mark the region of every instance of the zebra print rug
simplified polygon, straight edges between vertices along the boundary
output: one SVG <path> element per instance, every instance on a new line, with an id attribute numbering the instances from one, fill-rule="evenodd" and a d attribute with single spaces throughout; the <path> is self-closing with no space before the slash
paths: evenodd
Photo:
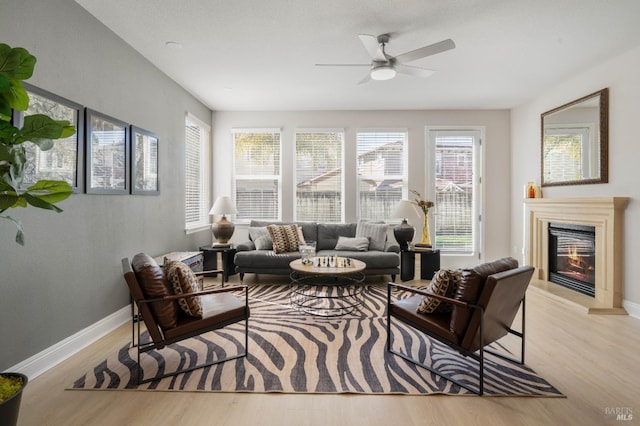
<path id="1" fill-rule="evenodd" d="M 136 350 L 126 345 L 73 383 L 72 389 L 118 389 L 251 392 L 388 394 L 445 394 L 468 395 L 469 391 L 387 352 L 385 307 L 386 289 L 384 285 L 367 285 L 363 292 L 364 303 L 360 311 L 337 318 L 322 318 L 309 315 L 290 307 L 289 287 L 281 285 L 251 285 L 250 290 L 249 353 L 247 357 L 140 385 L 136 385 Z M 242 347 L 244 322 L 172 345 L 161 350 L 142 355 L 141 362 L 145 378 L 152 377 L 160 371 L 174 371 L 178 365 L 196 365 L 204 359 L 214 359 L 238 352 Z M 491 395 L 563 397 L 559 391 L 526 366 L 515 365 L 488 354 L 485 358 L 485 394 Z M 444 346 L 394 321 L 394 347 L 426 358 L 426 362 L 439 367 L 462 382 L 478 384 L 478 365 Z"/>

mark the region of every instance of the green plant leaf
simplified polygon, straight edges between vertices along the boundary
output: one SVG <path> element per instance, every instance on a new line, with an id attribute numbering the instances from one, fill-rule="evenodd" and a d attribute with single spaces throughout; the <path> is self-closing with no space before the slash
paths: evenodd
<path id="1" fill-rule="evenodd" d="M 36 115 L 24 116 L 24 125 L 19 131 L 15 139 L 14 143 L 18 144 L 27 141 L 35 142 L 41 149 L 43 149 L 40 144 L 43 140 L 50 139 L 56 139 L 60 138 L 64 131 L 66 126 L 70 126 L 67 121 L 56 121 L 45 115 L 41 114 L 34 114 Z M 45 142 L 43 145 L 48 146 Z"/>
<path id="2" fill-rule="evenodd" d="M 16 203 L 19 199 L 18 195 L 16 194 L 12 194 L 0 192 L 0 210 L 5 210 L 12 207 L 16 205 Z"/>
<path id="3" fill-rule="evenodd" d="M 31 55 L 25 48 L 12 48 L 5 44 L 0 44 L 0 73 L 10 79 L 23 80 L 31 78 L 35 66 L 36 60 L 35 56 Z"/>
<path id="4" fill-rule="evenodd" d="M 39 180 L 39 181 L 27 188 L 28 193 L 33 196 L 48 203 L 56 203 L 67 199 L 72 193 L 72 188 L 66 181 L 52 180 Z M 36 194 L 33 192 L 39 192 Z"/>
<path id="5" fill-rule="evenodd" d="M 0 121 L 0 144 L 5 145 L 11 145 L 16 133 L 19 130 L 8 122 L 4 121 Z"/>
<path id="6" fill-rule="evenodd" d="M 13 109 L 20 111 L 24 111 L 28 109 L 29 103 L 29 98 L 27 93 L 21 81 L 17 80 L 10 80 L 10 90 L 4 93 L 4 96 L 7 100 Z"/>
<path id="7" fill-rule="evenodd" d="M 59 213 L 63 210 L 55 206 L 56 205 L 45 200 L 39 195 L 35 194 L 31 194 L 27 192 L 20 195 L 32 206 L 44 209 L 51 210 L 55 211 Z"/>
<path id="8" fill-rule="evenodd" d="M 10 90 L 10 80 L 5 76 L 1 74 L 0 75 L 0 93 L 2 93 L 6 92 Z"/>

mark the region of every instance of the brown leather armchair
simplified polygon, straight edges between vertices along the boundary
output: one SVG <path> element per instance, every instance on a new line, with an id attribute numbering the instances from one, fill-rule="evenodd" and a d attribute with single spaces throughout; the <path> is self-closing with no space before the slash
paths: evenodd
<path id="1" fill-rule="evenodd" d="M 131 261 L 127 258 L 122 259 L 123 274 L 130 291 L 132 299 L 138 308 L 137 323 L 137 343 L 131 342 L 137 349 L 137 380 L 138 384 L 160 379 L 246 356 L 248 351 L 248 327 L 249 311 L 247 286 L 236 286 L 217 288 L 177 295 L 173 293 L 161 267 L 149 256 L 143 253 L 135 255 Z M 188 367 L 150 378 L 144 379 L 140 364 L 140 353 L 163 349 L 167 345 L 236 323 L 245 320 L 244 335 L 244 351 L 240 353 L 206 363 Z M 177 299 L 200 295 L 203 314 L 201 319 L 184 314 L 178 305 Z M 141 341 L 141 322 L 144 322 L 151 341 Z M 229 292 L 244 290 L 244 302 Z"/>
<path id="2" fill-rule="evenodd" d="M 401 284 L 388 283 L 387 300 L 387 350 L 452 382 L 479 395 L 484 395 L 484 353 L 487 352 L 512 362 L 524 364 L 525 336 L 525 294 L 534 270 L 531 266 L 518 267 L 517 261 L 512 258 L 505 258 L 494 262 L 482 264 L 472 269 L 465 269 L 455 294 L 452 298 L 437 295 Z M 429 336 L 455 349 L 464 356 L 479 361 L 479 384 L 477 388 L 467 385 L 440 371 L 393 348 L 392 318 L 415 328 Z M 519 360 L 489 350 L 485 347 L 508 334 L 515 335 L 521 339 L 521 355 Z M 423 314 L 416 311 L 425 294 L 453 305 L 451 313 Z M 521 305 L 522 310 L 520 331 L 513 330 L 511 326 Z M 412 296 L 396 300 L 392 297 L 392 290 L 402 290 L 409 292 Z"/>

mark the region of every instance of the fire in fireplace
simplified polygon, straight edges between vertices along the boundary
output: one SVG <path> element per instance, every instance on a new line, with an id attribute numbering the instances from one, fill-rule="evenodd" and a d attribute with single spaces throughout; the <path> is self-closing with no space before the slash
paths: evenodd
<path id="1" fill-rule="evenodd" d="M 595 227 L 591 226 L 551 223 L 549 227 L 549 281 L 561 285 L 592 297 L 595 297 Z"/>

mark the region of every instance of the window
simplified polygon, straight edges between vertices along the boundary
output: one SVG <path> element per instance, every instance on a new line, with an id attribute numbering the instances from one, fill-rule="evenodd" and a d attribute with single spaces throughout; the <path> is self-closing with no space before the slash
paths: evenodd
<path id="1" fill-rule="evenodd" d="M 295 209 L 295 219 L 301 221 L 336 222 L 341 222 L 343 218 L 342 198 L 343 186 L 343 176 L 342 157 L 344 134 L 343 130 L 315 130 L 306 129 L 295 131 L 295 149 L 296 157 L 295 180 L 296 184 L 295 193 L 296 202 Z"/>
<path id="2" fill-rule="evenodd" d="M 468 256 L 477 254 L 479 245 L 478 239 L 480 202 L 479 174 L 480 130 L 456 130 L 429 130 L 430 151 L 435 160 L 434 171 L 429 180 L 432 186 L 430 190 L 435 192 L 435 246 L 444 254 Z"/>
<path id="3" fill-rule="evenodd" d="M 209 144 L 210 146 L 211 132 L 210 127 L 188 113 L 185 123 L 185 227 L 188 233 L 202 230 L 209 227 L 209 220 L 208 213 L 210 205 L 209 199 L 208 176 Z"/>
<path id="4" fill-rule="evenodd" d="M 238 213 L 237 218 L 241 220 L 255 219 L 270 220 L 280 220 L 281 164 L 281 134 L 280 129 L 233 129 L 234 150 L 235 202 Z"/>
<path id="5" fill-rule="evenodd" d="M 358 183 L 359 218 L 365 220 L 384 220 L 391 219 L 391 215 L 396 205 L 407 191 L 407 160 L 406 153 L 407 133 L 404 129 L 400 131 L 361 131 L 357 133 L 357 161 Z"/>
<path id="6" fill-rule="evenodd" d="M 544 182 L 574 181 L 596 176 L 600 168 L 599 156 L 589 154 L 598 151 L 594 137 L 595 131 L 593 124 L 553 124 L 545 125 L 543 151 L 543 160 L 545 164 L 544 173 Z"/>

